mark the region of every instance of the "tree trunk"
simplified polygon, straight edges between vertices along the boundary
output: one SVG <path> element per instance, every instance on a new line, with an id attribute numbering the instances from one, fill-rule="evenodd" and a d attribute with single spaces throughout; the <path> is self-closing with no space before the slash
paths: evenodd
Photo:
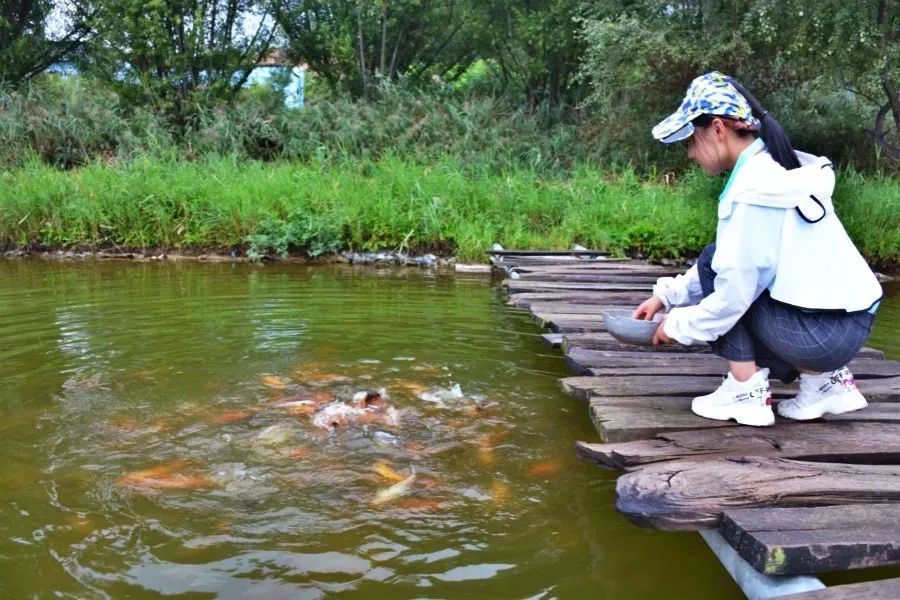
<path id="1" fill-rule="evenodd" d="M 887 97 L 888 102 L 879 112 L 876 117 L 874 133 L 877 143 L 891 158 L 900 159 L 900 146 L 889 142 L 890 133 L 893 129 L 894 136 L 900 141 L 900 96 L 891 79 L 890 64 L 886 62 L 881 73 L 881 83 Z M 885 48 L 890 47 L 893 42 L 893 32 L 891 28 L 891 17 L 893 13 L 894 0 L 880 0 L 878 8 L 877 23 L 882 33 L 882 42 Z M 889 126 L 884 122 L 888 112 L 893 116 L 893 127 Z"/>
<path id="2" fill-rule="evenodd" d="M 364 41 L 362 17 L 358 1 L 356 6 L 357 20 L 357 29 L 358 45 L 359 59 L 360 75 L 362 87 L 362 93 L 366 94 L 368 90 L 368 84 L 367 79 Z"/>
<path id="3" fill-rule="evenodd" d="M 386 52 L 388 28 L 388 5 L 386 1 L 382 14 L 382 31 L 381 40 L 380 59 L 379 72 L 381 77 L 385 78 L 386 58 Z"/>

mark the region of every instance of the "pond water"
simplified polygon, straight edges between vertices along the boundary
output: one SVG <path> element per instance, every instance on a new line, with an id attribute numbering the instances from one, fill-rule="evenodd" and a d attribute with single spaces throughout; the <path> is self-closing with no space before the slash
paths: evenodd
<path id="1" fill-rule="evenodd" d="M 0 261 L 0 548 L 0 598 L 324 598 L 742 598 L 739 591 L 698 535 L 655 532 L 631 525 L 613 510 L 615 474 L 575 458 L 574 441 L 597 439 L 583 405 L 559 392 L 556 379 L 568 375 L 561 354 L 543 346 L 527 315 L 504 306 L 501 289 L 484 280 L 402 271 L 323 267 L 172 264 L 91 264 Z M 385 391 L 371 423 L 339 426 L 332 433 L 312 422 L 309 411 L 363 390 Z M 899 303 L 888 301 L 873 340 L 899 357 L 894 339 Z"/>

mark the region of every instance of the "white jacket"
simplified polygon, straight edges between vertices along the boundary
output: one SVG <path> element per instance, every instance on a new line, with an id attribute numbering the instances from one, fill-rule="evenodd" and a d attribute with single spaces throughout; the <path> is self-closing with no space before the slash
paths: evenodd
<path id="1" fill-rule="evenodd" d="M 876 278 L 849 238 L 835 213 L 831 198 L 834 186 L 834 172 L 828 159 L 798 152 L 802 167 L 787 171 L 765 151 L 760 139 L 743 152 L 720 198 L 715 252 L 711 266 L 716 274 L 713 293 L 703 299 L 696 265 L 683 275 L 658 280 L 653 292 L 670 310 L 664 329 L 667 335 L 683 344 L 713 341 L 731 329 L 761 293 L 767 289 L 775 300 L 809 309 L 857 311 L 870 309 L 881 298 L 882 290 Z"/>

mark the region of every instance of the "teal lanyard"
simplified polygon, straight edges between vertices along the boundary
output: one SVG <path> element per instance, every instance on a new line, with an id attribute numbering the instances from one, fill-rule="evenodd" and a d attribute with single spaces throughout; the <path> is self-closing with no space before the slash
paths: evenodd
<path id="1" fill-rule="evenodd" d="M 719 197 L 720 202 L 726 198 L 738 172 L 747 160 L 759 152 L 765 149 L 765 143 L 761 138 L 757 138 L 754 142 L 742 151 L 739 156 L 734 167 L 731 172 L 725 187 Z"/>

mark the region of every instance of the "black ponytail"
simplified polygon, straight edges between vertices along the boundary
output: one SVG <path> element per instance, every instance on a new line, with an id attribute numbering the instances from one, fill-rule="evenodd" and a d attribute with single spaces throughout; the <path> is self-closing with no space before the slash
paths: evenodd
<path id="1" fill-rule="evenodd" d="M 761 123 L 760 137 L 763 139 L 772 158 L 788 170 L 799 168 L 801 165 L 788 137 L 777 120 L 764 110 L 760 102 L 739 83 L 729 76 L 729 81 L 740 94 L 746 99 L 750 106 L 753 114 Z"/>

